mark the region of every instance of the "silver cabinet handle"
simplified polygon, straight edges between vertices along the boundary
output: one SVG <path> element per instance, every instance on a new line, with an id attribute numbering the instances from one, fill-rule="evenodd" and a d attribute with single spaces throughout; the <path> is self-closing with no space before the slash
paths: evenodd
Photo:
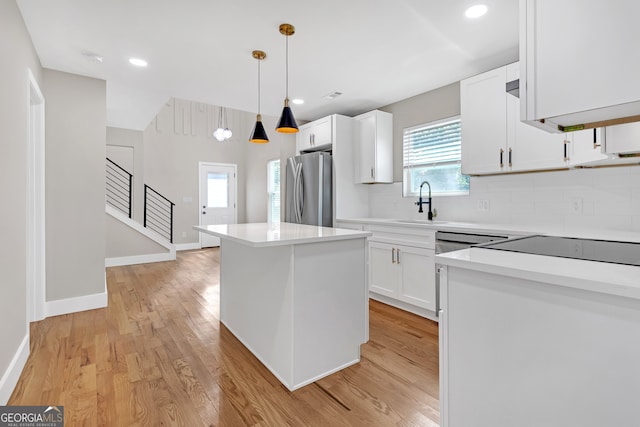
<path id="1" fill-rule="evenodd" d="M 504 167 L 503 157 L 504 149 L 501 148 L 499 152 L 499 161 L 501 169 L 503 167 Z"/>
<path id="2" fill-rule="evenodd" d="M 509 167 L 512 167 L 512 148 L 509 148 L 508 155 L 508 163 Z"/>
<path id="3" fill-rule="evenodd" d="M 374 168 L 372 167 L 370 171 L 371 173 L 371 178 L 374 179 L 375 177 L 374 172 Z"/>
<path id="4" fill-rule="evenodd" d="M 396 263 L 399 264 L 400 264 L 400 249 L 396 249 Z"/>
<path id="5" fill-rule="evenodd" d="M 396 250 L 397 249 L 393 248 L 392 247 L 391 256 L 392 263 L 396 263 L 395 258 L 395 254 Z"/>

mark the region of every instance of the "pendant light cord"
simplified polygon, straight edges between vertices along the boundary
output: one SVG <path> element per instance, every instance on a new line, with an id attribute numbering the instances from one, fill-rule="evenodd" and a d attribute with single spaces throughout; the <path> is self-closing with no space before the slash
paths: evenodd
<path id="1" fill-rule="evenodd" d="M 260 80 L 260 65 L 261 61 L 262 60 L 258 59 L 258 114 L 260 114 L 260 103 L 261 105 L 260 98 L 260 91 L 261 93 L 260 87 L 261 89 Z"/>
<path id="2" fill-rule="evenodd" d="M 288 42 L 289 36 L 286 36 L 286 79 L 286 99 L 288 99 L 288 71 L 289 67 L 288 62 Z"/>

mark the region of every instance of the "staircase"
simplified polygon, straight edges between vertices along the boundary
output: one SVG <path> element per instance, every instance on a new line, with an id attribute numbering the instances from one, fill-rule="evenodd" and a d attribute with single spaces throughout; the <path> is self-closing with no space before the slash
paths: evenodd
<path id="1" fill-rule="evenodd" d="M 107 255 L 105 265 L 109 266 L 126 265 L 162 261 L 175 260 L 175 247 L 173 243 L 173 214 L 175 204 L 150 186 L 144 184 L 144 213 L 142 225 L 133 219 L 133 175 L 110 159 L 106 157 L 106 204 L 105 211 L 108 216 L 107 227 Z"/>

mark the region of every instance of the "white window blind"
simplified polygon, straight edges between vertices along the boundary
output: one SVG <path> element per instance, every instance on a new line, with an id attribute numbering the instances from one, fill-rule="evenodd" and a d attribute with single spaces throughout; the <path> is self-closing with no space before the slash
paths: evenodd
<path id="1" fill-rule="evenodd" d="M 268 174 L 267 187 L 268 195 L 268 222 L 279 222 L 280 220 L 280 159 L 269 160 L 267 166 Z"/>
<path id="2" fill-rule="evenodd" d="M 469 186 L 469 177 L 460 173 L 461 157 L 461 129 L 459 116 L 403 129 L 403 187 L 405 196 L 413 196 L 418 193 L 420 185 L 423 181 L 429 181 L 433 194 L 468 194 Z"/>

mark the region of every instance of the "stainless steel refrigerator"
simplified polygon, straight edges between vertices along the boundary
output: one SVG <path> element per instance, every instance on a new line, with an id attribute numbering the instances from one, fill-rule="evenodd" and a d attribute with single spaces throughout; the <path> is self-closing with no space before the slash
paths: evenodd
<path id="1" fill-rule="evenodd" d="M 285 221 L 288 222 L 331 227 L 333 226 L 332 184 L 332 159 L 331 154 L 324 152 L 315 152 L 293 157 L 288 159 L 286 165 Z"/>

